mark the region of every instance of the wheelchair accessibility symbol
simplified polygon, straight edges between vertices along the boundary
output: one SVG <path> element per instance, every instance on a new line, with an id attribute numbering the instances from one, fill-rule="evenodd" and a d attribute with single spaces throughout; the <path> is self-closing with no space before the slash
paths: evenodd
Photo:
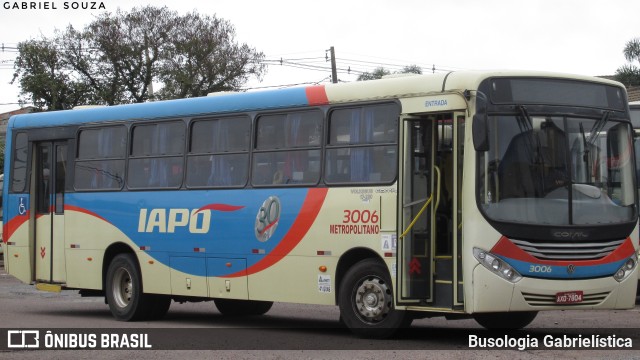
<path id="1" fill-rule="evenodd" d="M 26 214 L 27 210 L 26 205 L 26 198 L 24 197 L 19 197 L 18 213 L 19 215 L 23 215 Z"/>

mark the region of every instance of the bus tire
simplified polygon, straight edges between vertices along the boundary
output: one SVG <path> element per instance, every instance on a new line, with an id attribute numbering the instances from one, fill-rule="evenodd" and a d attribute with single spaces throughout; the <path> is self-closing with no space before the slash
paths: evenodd
<path id="1" fill-rule="evenodd" d="M 522 329 L 528 325 L 534 320 L 538 313 L 537 311 L 530 311 L 526 312 L 507 312 L 485 313 L 477 313 L 473 315 L 475 320 L 482 326 L 490 330 L 503 330 L 507 329 L 512 330 Z"/>
<path id="2" fill-rule="evenodd" d="M 339 287 L 338 303 L 342 322 L 356 335 L 367 338 L 386 338 L 392 336 L 400 327 L 409 327 L 412 318 L 404 311 L 394 309 L 393 287 L 386 266 L 382 263 L 374 259 L 366 259 L 357 263 L 348 270 Z"/>
<path id="3" fill-rule="evenodd" d="M 171 297 L 164 295 L 145 295 L 149 304 L 149 312 L 147 318 L 149 320 L 159 320 L 163 318 L 169 310 L 171 303 Z"/>
<path id="4" fill-rule="evenodd" d="M 245 300 L 229 299 L 219 299 L 214 299 L 215 305 L 220 313 L 226 316 L 252 316 L 265 315 L 271 308 L 274 302 L 266 301 Z"/>
<path id="5" fill-rule="evenodd" d="M 149 314 L 151 306 L 142 292 L 142 281 L 134 255 L 130 254 L 118 254 L 111 262 L 108 269 L 106 277 L 106 298 L 111 312 L 116 319 L 120 321 L 130 321 L 143 320 L 147 318 Z"/>

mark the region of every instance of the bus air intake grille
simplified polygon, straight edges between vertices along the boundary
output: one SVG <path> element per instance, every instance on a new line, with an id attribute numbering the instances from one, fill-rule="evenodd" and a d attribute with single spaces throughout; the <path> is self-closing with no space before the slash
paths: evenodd
<path id="1" fill-rule="evenodd" d="M 553 241 L 555 242 L 510 239 L 511 241 L 524 251 L 533 256 L 539 259 L 546 260 L 597 260 L 605 257 L 610 254 L 621 245 L 624 243 L 625 239 L 617 240 L 610 240 L 599 242 L 569 242 Z"/>
<path id="2" fill-rule="evenodd" d="M 527 304 L 533 307 L 560 306 L 566 307 L 587 306 L 595 306 L 601 304 L 608 296 L 611 292 L 604 292 L 589 294 L 585 293 L 583 296 L 583 301 L 579 303 L 559 304 L 556 303 L 556 294 L 547 295 L 549 294 L 538 294 L 521 292 Z"/>

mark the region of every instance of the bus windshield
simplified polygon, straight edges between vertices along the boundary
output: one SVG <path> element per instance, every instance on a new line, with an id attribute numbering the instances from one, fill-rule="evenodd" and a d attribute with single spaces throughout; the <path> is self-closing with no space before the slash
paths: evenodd
<path id="1" fill-rule="evenodd" d="M 522 106 L 516 114 L 489 116 L 490 151 L 480 154 L 479 179 L 479 197 L 480 207 L 487 217 L 499 222 L 547 225 L 593 225 L 631 222 L 636 218 L 635 209 L 633 149 L 630 125 L 610 119 L 607 111 L 601 118 L 591 118 L 538 114 L 530 116 Z"/>

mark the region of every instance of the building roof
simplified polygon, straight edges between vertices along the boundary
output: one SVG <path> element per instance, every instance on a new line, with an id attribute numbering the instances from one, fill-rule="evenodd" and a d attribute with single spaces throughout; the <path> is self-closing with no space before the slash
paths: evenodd
<path id="1" fill-rule="evenodd" d="M 26 106 L 26 107 L 11 111 L 3 113 L 0 113 L 0 121 L 5 121 L 9 119 L 12 115 L 26 114 L 34 112 L 38 109 L 32 106 Z"/>
<path id="2" fill-rule="evenodd" d="M 627 88 L 628 101 L 631 102 L 633 102 L 640 101 L 640 86 L 633 86 Z"/>

